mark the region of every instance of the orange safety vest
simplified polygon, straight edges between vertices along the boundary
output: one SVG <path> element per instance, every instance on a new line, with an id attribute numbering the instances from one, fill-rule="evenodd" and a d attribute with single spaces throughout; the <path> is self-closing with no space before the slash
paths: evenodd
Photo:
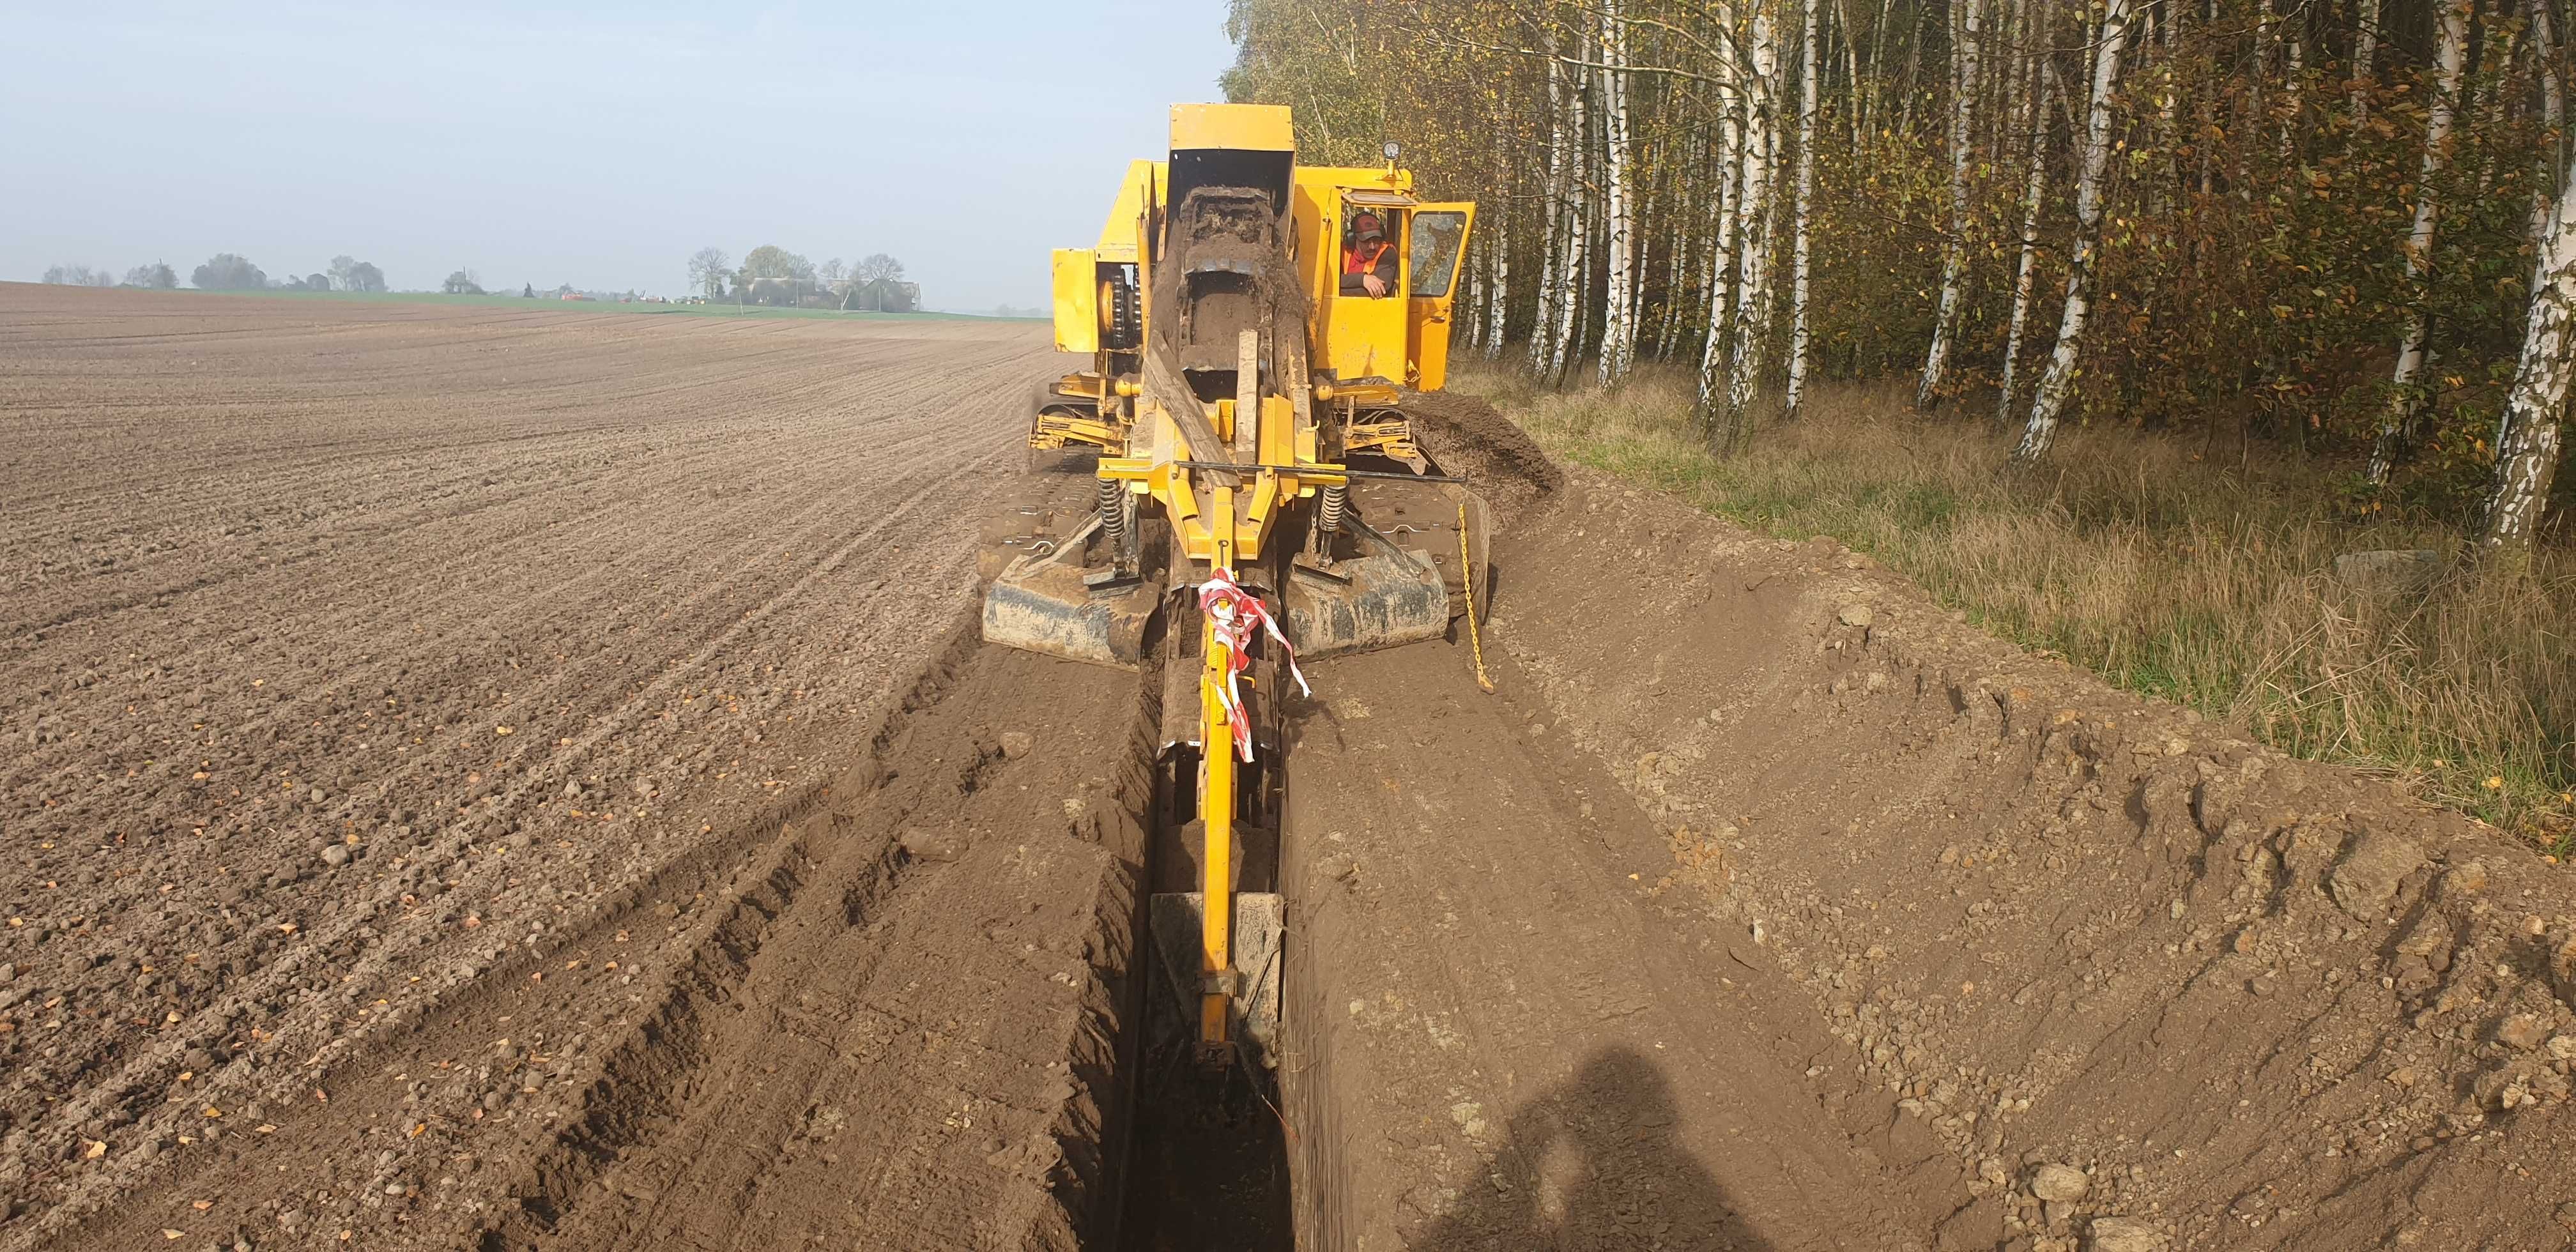
<path id="1" fill-rule="evenodd" d="M 1346 252 L 1345 274 L 1352 275 L 1371 273 L 1391 245 L 1381 239 L 1375 243 L 1375 251 L 1367 251 L 1369 245 L 1365 243 L 1356 244 Z"/>

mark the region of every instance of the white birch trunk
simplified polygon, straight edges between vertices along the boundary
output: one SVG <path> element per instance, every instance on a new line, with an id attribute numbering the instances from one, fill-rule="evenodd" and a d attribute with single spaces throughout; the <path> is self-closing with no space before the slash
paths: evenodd
<path id="1" fill-rule="evenodd" d="M 1551 354 L 1558 307 L 1565 298 L 1561 276 L 1564 252 L 1566 116 L 1563 82 L 1566 69 L 1552 58 L 1548 64 L 1548 103 L 1550 143 L 1547 158 L 1546 191 L 1542 204 L 1542 270 L 1536 296 L 1536 309 L 1529 340 L 1529 366 L 1533 375 L 1543 380 Z"/>
<path id="2" fill-rule="evenodd" d="M 1510 294 L 1509 277 L 1510 213 L 1506 210 L 1495 214 L 1487 233 L 1491 273 L 1488 284 L 1489 300 L 1486 310 L 1486 328 L 1482 354 L 1487 361 L 1499 361 L 1504 350 Z"/>
<path id="3" fill-rule="evenodd" d="M 2356 28 L 2351 76 L 2351 102 L 2356 124 L 2367 119 L 2371 97 L 2371 88 L 2375 81 L 2375 57 L 2382 4 L 2382 0 L 2359 0 L 2356 16 Z"/>
<path id="4" fill-rule="evenodd" d="M 2083 158 L 2077 189 L 2077 223 L 2058 340 L 2038 387 L 2029 421 L 2012 457 L 2019 462 L 2035 462 L 2046 455 L 2077 375 L 2081 337 L 2089 311 L 2091 274 L 2102 212 L 2103 184 L 2110 151 L 2113 91 L 2117 81 L 2119 62 L 2130 28 L 2130 0 L 2106 0 L 2096 41 Z"/>
<path id="5" fill-rule="evenodd" d="M 1633 252 L 1632 194 L 1628 186 L 1630 137 L 1625 78 L 1627 35 L 1619 0 L 1603 0 L 1600 37 L 1602 132 L 1607 281 L 1597 379 L 1604 388 L 1624 380 L 1632 363 L 1636 333 L 1635 304 L 1637 277 Z"/>
<path id="6" fill-rule="evenodd" d="M 2540 191 L 2535 192 L 2533 211 L 2533 235 L 2536 241 L 2548 239 L 2547 224 L 2553 209 L 2546 176 L 2566 154 L 2566 106 L 2563 83 L 2559 70 L 2559 46 L 2553 11 L 2553 0 L 2537 0 L 2531 5 L 2535 55 L 2540 74 L 2542 112 L 2547 148 Z"/>
<path id="7" fill-rule="evenodd" d="M 2162 50 L 2159 76 L 2157 142 L 2162 151 L 2170 154 L 2180 149 L 2177 127 L 2179 39 L 2183 21 L 2182 0 L 2167 0 L 2156 27 Z M 2171 187 L 2183 180 L 2178 161 L 2169 166 L 2169 178 L 2157 179 L 2150 189 L 2148 217 L 2157 222 L 2170 224 L 2168 195 Z M 2169 227 L 2165 238 L 2172 238 Z M 2043 22 L 2047 12 L 2042 9 Z"/>
<path id="8" fill-rule="evenodd" d="M 2562 420 L 2567 408 L 2572 361 L 2570 325 L 2576 318 L 2576 197 L 2566 188 L 2576 181 L 2576 169 L 2570 169 L 2538 245 L 2528 320 L 2520 360 L 2496 441 L 2497 464 L 2485 520 L 2483 542 L 2489 550 L 2527 551 L 2537 530 L 2561 454 Z"/>
<path id="9" fill-rule="evenodd" d="M 1741 447 L 1763 374 L 1770 298 L 1772 183 L 1777 144 L 1778 54 L 1771 0 L 1759 0 L 1750 22 L 1750 61 L 1746 87 L 1747 113 L 1743 201 L 1739 215 L 1742 230 L 1735 316 L 1733 357 L 1729 374 L 1725 424 L 1729 452 Z"/>
<path id="10" fill-rule="evenodd" d="M 2270 99 L 2267 89 L 2270 84 L 2272 51 L 2276 41 L 2277 9 L 2276 0 L 2260 0 L 2252 60 L 2247 88 L 2251 118 L 2248 125 L 2259 128 L 2270 115 Z M 2250 199 L 2253 190 L 2249 184 L 2239 192 Z M 2250 168 L 2250 149 L 2244 164 Z"/>
<path id="11" fill-rule="evenodd" d="M 1713 7 L 1719 54 L 1716 60 L 1713 89 L 1719 104 L 1718 150 L 1715 174 L 1717 192 L 1715 222 L 1706 256 L 1708 313 L 1697 400 L 1697 415 L 1703 423 L 1716 423 L 1722 406 L 1733 267 L 1736 248 L 1735 227 L 1740 200 L 1742 139 L 1740 83 L 1732 6 L 1727 0 L 1719 0 Z"/>
<path id="12" fill-rule="evenodd" d="M 1851 14 L 1838 11 L 1839 20 L 1836 24 L 1842 39 L 1846 73 L 1845 106 L 1851 133 L 1851 149 L 1855 157 L 1862 148 L 1864 111 L 1861 106 L 1862 83 L 1857 32 Z"/>
<path id="13" fill-rule="evenodd" d="M 1552 385 L 1561 385 L 1574 358 L 1579 356 L 1583 329 L 1581 317 L 1589 301 L 1589 184 L 1583 164 L 1591 144 L 1591 116 L 1584 78 L 1569 68 L 1569 99 L 1571 147 L 1568 156 L 1565 290 L 1559 302 L 1558 326 L 1545 378 Z M 1592 60 L 1588 38 L 1577 43 L 1577 61 Z"/>
<path id="14" fill-rule="evenodd" d="M 2565 127 L 2565 99 L 2563 82 L 2558 69 L 2559 48 L 2552 10 L 2552 0 L 2536 0 L 2531 6 L 2535 47 L 2540 73 L 2544 122 L 2553 145 L 2560 143 Z M 2553 147 L 2552 164 L 2558 154 Z"/>
<path id="15" fill-rule="evenodd" d="M 1450 348 L 1465 348 L 1479 354 L 1484 347 L 1484 266 L 1479 255 L 1468 255 L 1466 262 L 1466 292 L 1455 304 L 1455 311 L 1466 332 L 1457 343 L 1450 343 Z"/>
<path id="16" fill-rule="evenodd" d="M 2007 421 L 2015 404 L 2018 366 L 2034 296 L 2039 235 L 2038 229 L 2045 188 L 2046 98 L 2054 85 L 2053 65 L 2042 59 L 2039 77 L 2026 113 L 2030 132 L 2018 263 L 2007 341 L 2001 368 L 1997 422 Z"/>
<path id="17" fill-rule="evenodd" d="M 2282 128 L 2278 140 L 2277 155 L 2285 165 L 2293 158 L 2303 104 L 2307 11 L 2304 6 L 2294 7 L 2289 16 L 2286 40 L 2286 78 Z"/>
<path id="18" fill-rule="evenodd" d="M 2428 326 L 2423 306 L 2423 279 L 2435 241 L 2440 205 L 2435 183 L 2448 161 L 2456 95 L 2462 76 L 2465 57 L 2470 0 L 2446 0 L 2438 16 L 2439 43 L 2435 81 L 2428 107 L 2426 142 L 2419 178 L 2413 222 L 2404 251 L 2405 273 L 2412 301 L 2393 374 L 2392 389 L 2367 470 L 2370 483 L 2384 484 L 2411 435 L 2420 405 L 2418 379 L 2423 367 Z"/>
<path id="19" fill-rule="evenodd" d="M 1916 407 L 1928 408 L 1936 401 L 1946 375 L 1958 323 L 1964 310 L 1964 286 L 1968 261 L 1968 238 L 1974 102 L 1978 91 L 1980 0 L 1961 0 L 1958 28 L 1953 42 L 1954 78 L 1951 125 L 1950 234 L 1944 245 L 1942 279 L 1932 340 L 1918 387 Z"/>
<path id="20" fill-rule="evenodd" d="M 1811 260 L 1811 214 L 1819 106 L 1819 8 L 1825 0 L 1807 0 L 1801 54 L 1801 86 L 1794 219 L 1792 305 L 1793 309 L 1790 355 L 1783 405 L 1783 420 L 1794 421 L 1799 417 L 1809 365 L 1810 345 L 1809 295 Z"/>

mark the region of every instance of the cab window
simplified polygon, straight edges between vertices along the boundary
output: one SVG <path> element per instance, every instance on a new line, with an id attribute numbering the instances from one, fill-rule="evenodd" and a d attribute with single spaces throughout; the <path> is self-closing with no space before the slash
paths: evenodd
<path id="1" fill-rule="evenodd" d="M 1434 299 L 1447 297 L 1456 276 L 1465 228 L 1465 214 L 1458 212 L 1417 212 L 1410 215 L 1410 246 L 1409 265 L 1412 288 L 1410 295 L 1415 298 Z"/>

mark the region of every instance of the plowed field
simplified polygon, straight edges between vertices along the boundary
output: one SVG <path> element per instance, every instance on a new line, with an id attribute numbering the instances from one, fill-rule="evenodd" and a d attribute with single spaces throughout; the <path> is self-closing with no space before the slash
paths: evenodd
<path id="1" fill-rule="evenodd" d="M 1054 354 L 1028 324 L 748 322 L 559 311 L 277 302 L 0 286 L 0 636 L 8 927 L 0 1123 L 1 1242 L 18 1247 L 155 1173 L 286 1149 L 311 1168 L 286 1201 L 210 1190 L 225 1212 L 178 1210 L 134 1225 L 308 1239 L 409 1204 L 399 1192 L 466 1168 L 448 1159 L 595 1057 L 610 1027 L 493 1009 L 469 1054 L 425 1063 L 393 1115 L 347 1142 L 317 1142 L 294 1122 L 341 1084 L 391 1084 L 373 1061 L 413 1039 L 433 1009 L 507 979 L 605 1006 L 673 974 L 707 905 L 692 893 L 643 902 L 654 924 L 557 958 L 600 915 L 675 872 L 723 873 L 821 798 L 955 637 L 972 582 L 975 521 L 1022 470 L 1011 423 Z"/>

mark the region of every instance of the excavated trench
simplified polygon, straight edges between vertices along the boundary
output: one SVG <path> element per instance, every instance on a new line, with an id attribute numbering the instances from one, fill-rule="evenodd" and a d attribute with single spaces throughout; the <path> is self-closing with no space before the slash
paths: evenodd
<path id="1" fill-rule="evenodd" d="M 1195 1019 L 1177 989 L 1185 983 L 1160 965 L 1133 979 L 1140 1002 L 1130 1020 L 1143 1035 L 1132 1052 L 1133 1130 L 1114 1245 L 1143 1252 L 1202 1248 L 1289 1249 L 1295 1247 L 1288 1144 L 1294 1132 L 1280 1109 L 1276 1075 L 1248 1045 L 1229 1065 L 1211 1068 L 1194 1055 Z M 1157 756 L 1154 815 L 1144 876 L 1153 893 L 1196 891 L 1202 828 L 1197 820 L 1193 782 L 1199 765 L 1196 745 L 1168 742 Z M 1239 840 L 1238 891 L 1275 891 L 1278 854 L 1275 806 Z M 1164 962 L 1161 943 L 1142 942 L 1134 949 L 1146 962 Z M 1280 789 L 1255 779 L 1246 791 L 1275 797 Z"/>

